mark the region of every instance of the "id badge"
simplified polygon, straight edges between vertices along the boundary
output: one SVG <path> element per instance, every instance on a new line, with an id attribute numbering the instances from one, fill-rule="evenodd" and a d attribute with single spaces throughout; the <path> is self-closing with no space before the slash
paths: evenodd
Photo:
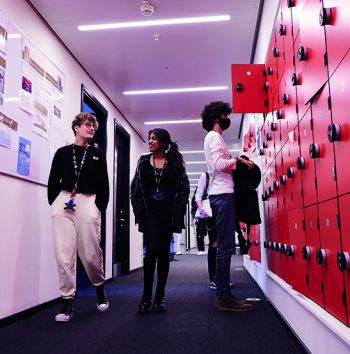
<path id="1" fill-rule="evenodd" d="M 164 199 L 164 192 L 156 191 L 153 195 L 153 200 L 160 201 Z"/>

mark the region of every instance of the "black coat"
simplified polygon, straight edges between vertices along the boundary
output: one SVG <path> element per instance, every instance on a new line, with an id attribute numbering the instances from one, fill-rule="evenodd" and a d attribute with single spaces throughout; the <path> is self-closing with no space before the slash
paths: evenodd
<path id="1" fill-rule="evenodd" d="M 237 214 L 237 221 L 242 222 L 248 225 L 256 225 L 261 223 L 259 208 L 258 196 L 256 190 L 261 181 L 261 172 L 258 166 L 254 164 L 254 167 L 250 169 L 243 163 L 238 163 L 236 169 L 237 170 L 233 170 L 234 185 L 234 189 L 236 198 Z"/>
<path id="2" fill-rule="evenodd" d="M 142 183 L 143 169 L 146 163 L 149 163 L 152 153 L 148 155 L 144 155 L 139 159 L 134 177 L 131 184 L 131 202 L 135 218 L 135 224 L 138 224 L 138 228 L 140 232 L 143 232 L 144 221 L 148 212 L 143 189 L 142 188 Z M 177 168 L 177 174 L 178 172 L 176 191 L 172 212 L 172 226 L 173 232 L 179 233 L 185 228 L 184 221 L 184 216 L 186 213 L 186 208 L 188 201 L 190 189 L 189 186 L 189 181 L 184 167 Z"/>

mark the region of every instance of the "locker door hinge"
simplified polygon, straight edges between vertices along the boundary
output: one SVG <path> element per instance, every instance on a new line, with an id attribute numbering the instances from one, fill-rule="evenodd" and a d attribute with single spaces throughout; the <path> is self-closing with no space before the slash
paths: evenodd
<path id="1" fill-rule="evenodd" d="M 319 217 L 316 218 L 317 229 L 319 230 L 320 228 L 320 224 Z"/>
<path id="2" fill-rule="evenodd" d="M 298 144 L 300 147 L 301 144 L 300 135 L 298 135 Z"/>
<path id="3" fill-rule="evenodd" d="M 331 97 L 329 96 L 327 100 L 328 102 L 328 109 L 331 110 L 332 106 Z"/>
<path id="4" fill-rule="evenodd" d="M 342 303 L 344 307 L 346 307 L 346 303 L 347 303 L 346 299 L 346 295 L 345 291 L 342 291 Z"/>
<path id="5" fill-rule="evenodd" d="M 291 191 L 290 199 L 292 203 L 293 201 L 293 193 Z"/>
<path id="6" fill-rule="evenodd" d="M 324 66 L 328 66 L 328 55 L 326 51 L 324 54 Z"/>
<path id="7" fill-rule="evenodd" d="M 306 281 L 307 286 L 309 283 L 309 279 L 308 274 L 305 275 Z"/>
<path id="8" fill-rule="evenodd" d="M 264 77 L 268 75 L 267 74 L 266 70 L 264 70 L 263 69 L 262 74 Z"/>
<path id="9" fill-rule="evenodd" d="M 301 191 L 301 195 L 303 198 L 303 186 L 301 186 L 300 193 Z"/>
<path id="10" fill-rule="evenodd" d="M 293 55 L 293 65 L 295 68 L 295 57 Z"/>
<path id="11" fill-rule="evenodd" d="M 317 190 L 317 177 L 315 177 L 314 180 L 315 189 Z"/>
<path id="12" fill-rule="evenodd" d="M 321 291 L 323 295 L 324 293 L 324 283 L 322 279 L 321 284 Z"/>
<path id="13" fill-rule="evenodd" d="M 264 106 L 267 107 L 268 105 L 268 100 L 264 100 Z"/>
<path id="14" fill-rule="evenodd" d="M 296 104 L 295 108 L 296 106 L 296 113 L 298 114 L 299 113 L 298 104 Z"/>
<path id="15" fill-rule="evenodd" d="M 306 227 L 305 224 L 305 219 L 303 219 L 302 222 L 302 228 L 305 232 Z"/>
<path id="16" fill-rule="evenodd" d="M 341 214 L 336 214 L 336 218 L 337 228 L 340 229 L 341 228 L 340 215 Z"/>
<path id="17" fill-rule="evenodd" d="M 310 122 L 310 129 L 313 130 L 313 120 L 311 117 Z"/>
<path id="18" fill-rule="evenodd" d="M 277 209 L 279 206 L 279 202 L 277 200 L 276 205 Z"/>
<path id="19" fill-rule="evenodd" d="M 283 198 L 283 205 L 287 204 L 286 203 L 286 200 L 284 196 Z"/>

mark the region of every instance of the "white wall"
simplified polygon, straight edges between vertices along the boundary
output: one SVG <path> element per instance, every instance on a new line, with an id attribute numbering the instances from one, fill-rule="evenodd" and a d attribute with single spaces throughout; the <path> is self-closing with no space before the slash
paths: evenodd
<path id="1" fill-rule="evenodd" d="M 46 187 L 0 174 L 1 211 L 0 216 L 0 282 L 1 286 L 0 297 L 0 319 L 53 299 L 59 296 L 57 272 L 52 247 L 50 207 L 47 202 Z M 131 179 L 135 170 L 138 156 L 142 153 L 143 143 L 109 100 L 84 71 L 40 18 L 24 0 L 2 0 L 0 4 L 0 10 L 16 24 L 42 52 L 65 73 L 64 130 L 64 141 L 73 141 L 74 139 L 70 124 L 75 115 L 80 112 L 81 86 L 82 82 L 108 111 L 107 135 L 108 143 L 107 158 L 111 192 L 113 188 L 114 119 L 127 130 L 131 137 Z M 130 264 L 131 270 L 140 267 L 142 263 L 141 250 L 141 236 L 135 228 L 133 215 L 131 210 L 130 221 Z M 107 210 L 106 221 L 106 278 L 110 278 L 112 274 L 113 200 L 111 199 Z"/>

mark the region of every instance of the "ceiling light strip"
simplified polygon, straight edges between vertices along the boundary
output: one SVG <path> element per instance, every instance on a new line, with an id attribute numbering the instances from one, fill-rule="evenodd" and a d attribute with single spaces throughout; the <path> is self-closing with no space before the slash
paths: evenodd
<path id="1" fill-rule="evenodd" d="M 133 22 L 111 23 L 103 24 L 85 25 L 81 25 L 77 26 L 79 31 L 85 31 L 106 30 L 110 29 L 131 28 L 140 27 L 163 26 L 168 25 L 183 24 L 215 22 L 230 21 L 230 15 L 222 15 L 220 16 L 193 17 L 187 18 L 181 18 L 169 19 L 157 20 L 137 21 Z"/>
<path id="2" fill-rule="evenodd" d="M 124 91 L 123 94 L 126 95 L 140 95 L 153 94 L 172 93 L 176 93 L 195 92 L 210 91 L 227 90 L 229 86 L 209 86 L 207 87 L 196 87 L 180 88 L 158 89 L 142 90 L 128 91 Z"/>
<path id="3" fill-rule="evenodd" d="M 160 121 L 150 121 L 144 122 L 144 125 L 148 125 L 173 124 L 182 124 L 193 123 L 197 123 L 201 122 L 201 119 L 189 119 L 187 120 L 178 120 Z"/>

